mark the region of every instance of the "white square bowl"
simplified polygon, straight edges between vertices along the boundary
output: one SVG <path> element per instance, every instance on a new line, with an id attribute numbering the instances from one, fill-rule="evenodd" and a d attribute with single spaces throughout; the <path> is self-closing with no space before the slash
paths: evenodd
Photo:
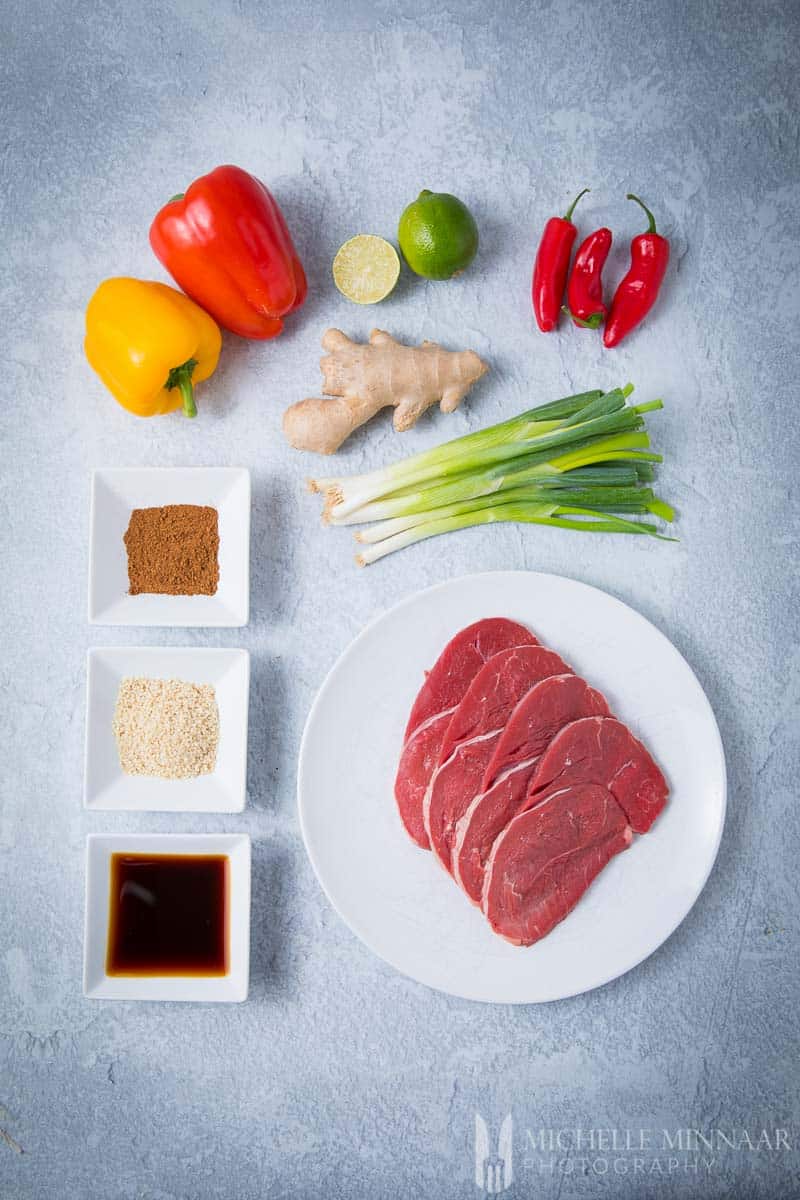
<path id="1" fill-rule="evenodd" d="M 84 790 L 84 807 L 91 809 L 119 810 L 214 812 L 241 812 L 245 806 L 249 694 L 249 653 L 242 649 L 132 647 L 95 647 L 88 650 Z M 169 779 L 124 774 L 112 725 L 119 687 L 125 676 L 180 680 L 196 684 L 210 684 L 214 686 L 219 714 L 219 741 L 214 773 L 189 779 Z"/>
<path id="2" fill-rule="evenodd" d="M 127 468 L 94 470 L 92 477 L 90 530 L 89 623 L 104 625 L 177 626 L 246 626 L 249 615 L 249 569 L 250 475 L 245 468 L 196 468 Z M 133 509 L 177 504 L 207 505 L 217 509 L 219 534 L 219 585 L 215 595 L 176 596 L 153 594 L 129 595 L 127 554 L 123 539 Z"/>
<path id="3" fill-rule="evenodd" d="M 210 835 L 132 835 L 116 836 L 90 835 L 87 839 L 85 928 L 83 990 L 88 999 L 105 999 L 240 1002 L 247 998 L 249 983 L 251 848 L 249 836 L 242 834 Z M 223 977 L 158 976 L 136 977 L 110 976 L 105 973 L 110 910 L 110 862 L 113 853 L 212 855 L 227 855 L 230 864 L 228 922 L 229 972 Z"/>

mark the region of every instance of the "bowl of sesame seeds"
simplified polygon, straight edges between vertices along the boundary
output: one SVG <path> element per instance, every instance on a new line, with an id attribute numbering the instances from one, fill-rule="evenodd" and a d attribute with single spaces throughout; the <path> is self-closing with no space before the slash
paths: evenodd
<path id="1" fill-rule="evenodd" d="M 245 650 L 221 648 L 133 647 L 94 647 L 88 651 L 84 805 L 91 809 L 209 812 L 240 812 L 245 806 L 249 678 L 249 655 Z"/>

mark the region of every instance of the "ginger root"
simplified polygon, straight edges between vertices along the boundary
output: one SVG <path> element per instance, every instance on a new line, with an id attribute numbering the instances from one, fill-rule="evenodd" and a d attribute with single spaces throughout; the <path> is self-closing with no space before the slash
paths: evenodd
<path id="1" fill-rule="evenodd" d="M 386 332 L 373 330 L 367 344 L 354 343 L 337 329 L 330 329 L 323 335 L 322 346 L 328 353 L 321 361 L 324 393 L 336 399 L 310 398 L 292 405 L 284 414 L 283 429 L 287 440 L 294 448 L 326 454 L 333 454 L 352 432 L 386 406 L 394 406 L 394 427 L 399 432 L 410 429 L 428 408 L 439 401 L 441 412 L 453 412 L 474 383 L 487 372 L 488 367 L 474 351 L 450 352 L 427 340 L 419 348 L 400 345 Z"/>

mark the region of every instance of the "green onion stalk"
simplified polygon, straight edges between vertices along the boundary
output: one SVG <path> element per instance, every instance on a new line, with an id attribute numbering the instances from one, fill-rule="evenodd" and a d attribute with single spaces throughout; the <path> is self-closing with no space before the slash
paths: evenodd
<path id="1" fill-rule="evenodd" d="M 569 444 L 582 438 L 634 427 L 640 415 L 624 406 L 633 385 L 607 393 L 591 392 L 534 408 L 518 416 L 484 430 L 479 430 L 369 474 L 347 478 L 310 480 L 311 491 L 322 491 L 326 497 L 326 510 L 345 516 L 372 500 L 386 495 L 402 487 L 460 474 L 501 461 L 511 461 L 523 454 Z"/>
<path id="2" fill-rule="evenodd" d="M 577 506 L 520 501 L 500 503 L 462 511 L 462 506 L 457 505 L 428 514 L 429 519 L 367 546 L 356 555 L 356 563 L 361 566 L 369 565 L 394 552 L 436 535 L 485 524 L 508 522 L 535 524 L 567 529 L 595 532 L 647 535 L 665 540 L 673 540 L 661 534 L 657 526 L 650 522 L 629 520 L 619 516 Z"/>
<path id="3" fill-rule="evenodd" d="M 354 535 L 358 543 L 373 544 L 435 519 L 462 515 L 466 513 L 513 503 L 523 503 L 531 506 L 540 505 L 553 511 L 571 506 L 602 513 L 615 513 L 652 514 L 669 523 L 674 519 L 674 511 L 656 496 L 651 489 L 633 486 L 595 487 L 554 489 L 533 487 L 511 488 L 489 497 L 478 497 L 438 507 L 434 510 L 421 510 L 405 515 L 379 521 Z"/>
<path id="4" fill-rule="evenodd" d="M 341 517 L 335 508 L 324 514 L 325 523 L 346 524 L 370 522 L 432 510 L 456 502 L 500 493 L 505 490 L 531 484 L 542 487 L 576 486 L 580 480 L 573 478 L 581 468 L 594 468 L 592 487 L 614 486 L 619 477 L 623 455 L 635 454 L 636 460 L 658 461 L 660 456 L 648 453 L 649 437 L 644 431 L 594 440 L 565 456 L 550 457 L 547 451 L 521 457 L 508 464 L 496 465 L 483 470 L 461 475 L 448 482 L 392 495 L 385 499 L 367 504 Z M 606 472 L 599 465 L 610 461 L 614 463 Z M 636 476 L 635 465 L 630 470 Z"/>
<path id="5" fill-rule="evenodd" d="M 675 512 L 649 488 L 662 455 L 652 451 L 644 416 L 663 407 L 661 399 L 634 406 L 627 403 L 632 384 L 606 392 L 591 391 L 533 408 L 498 425 L 471 433 L 377 471 L 352 477 L 313 480 L 310 487 L 325 495 L 324 522 L 335 525 L 372 524 L 354 535 L 361 548 L 356 561 L 363 566 L 426 538 L 471 526 L 511 521 L 576 530 L 649 536 L 669 540 L 651 518 L 671 523 Z"/>
<path id="6" fill-rule="evenodd" d="M 472 446 L 479 445 L 500 444 L 504 441 L 514 441 L 524 437 L 527 431 L 532 435 L 555 428 L 565 420 L 579 412 L 592 402 L 602 399 L 604 393 L 597 389 L 538 406 L 486 429 L 475 431 L 403 460 L 392 467 L 350 478 L 351 484 L 398 476 L 434 462 L 443 461 L 450 455 L 468 451 Z M 341 478 L 309 479 L 310 491 L 323 492 L 342 483 Z"/>

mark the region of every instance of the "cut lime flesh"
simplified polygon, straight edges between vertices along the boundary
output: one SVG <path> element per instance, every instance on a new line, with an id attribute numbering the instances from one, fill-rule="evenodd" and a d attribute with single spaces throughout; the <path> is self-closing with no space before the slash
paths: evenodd
<path id="1" fill-rule="evenodd" d="M 338 289 L 347 299 L 360 304 L 373 304 L 385 299 L 396 285 L 400 271 L 399 255 L 391 244 L 381 237 L 361 234 L 350 239 L 341 246 L 334 259 L 332 269 L 334 281 Z"/>

